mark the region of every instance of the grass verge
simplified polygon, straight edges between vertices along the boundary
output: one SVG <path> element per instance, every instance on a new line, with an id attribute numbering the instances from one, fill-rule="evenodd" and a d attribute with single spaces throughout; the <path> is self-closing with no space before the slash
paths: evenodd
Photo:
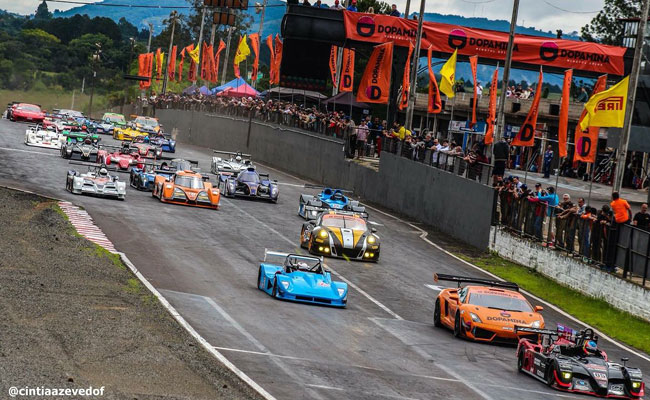
<path id="1" fill-rule="evenodd" d="M 485 270 L 504 279 L 517 284 L 525 290 L 557 306 L 566 312 L 577 317 L 586 323 L 598 329 L 609 336 L 644 352 L 650 355 L 650 323 L 629 313 L 618 310 L 603 300 L 594 298 L 562 285 L 545 276 L 533 270 L 502 258 L 495 254 L 487 253 L 480 255 L 469 255 L 456 252 L 457 256 L 480 267 Z"/>

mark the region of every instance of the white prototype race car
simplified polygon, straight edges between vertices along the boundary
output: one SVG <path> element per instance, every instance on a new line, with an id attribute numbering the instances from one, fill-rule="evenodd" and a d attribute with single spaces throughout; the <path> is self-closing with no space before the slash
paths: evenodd
<path id="1" fill-rule="evenodd" d="M 63 143 L 65 143 L 67 139 L 65 135 L 61 134 L 56 128 L 48 129 L 44 129 L 42 126 L 38 125 L 29 127 L 26 131 L 25 138 L 25 145 L 54 149 L 60 149 Z"/>
<path id="2" fill-rule="evenodd" d="M 216 156 L 212 157 L 211 170 L 212 174 L 218 174 L 224 172 L 228 172 L 236 175 L 240 172 L 255 167 L 252 162 L 250 154 L 244 154 L 240 152 L 230 152 L 215 150 L 213 150 L 214 153 L 223 155 L 224 156 L 230 156 L 230 158 L 220 157 Z"/>
<path id="3" fill-rule="evenodd" d="M 66 185 L 66 189 L 74 194 L 84 194 L 101 197 L 115 198 L 121 200 L 125 200 L 126 190 L 126 182 L 119 180 L 118 176 L 109 174 L 109 171 L 115 171 L 115 169 L 101 165 L 86 163 L 73 162 L 69 164 L 87 165 L 89 168 L 87 173 L 83 173 L 73 170 L 69 170 L 67 174 Z"/>

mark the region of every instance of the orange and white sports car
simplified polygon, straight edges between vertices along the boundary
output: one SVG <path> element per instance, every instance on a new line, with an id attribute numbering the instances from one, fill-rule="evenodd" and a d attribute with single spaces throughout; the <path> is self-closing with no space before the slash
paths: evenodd
<path id="1" fill-rule="evenodd" d="M 210 182 L 204 179 L 201 174 L 191 170 L 178 171 L 169 177 L 158 175 L 155 177 L 152 195 L 157 198 L 162 202 L 193 206 L 216 209 L 219 207 L 220 195 L 218 188 L 214 188 Z"/>
<path id="2" fill-rule="evenodd" d="M 519 286 L 513 283 L 441 274 L 434 274 L 434 281 L 450 281 L 458 283 L 458 288 L 450 288 L 441 290 L 436 300 L 434 312 L 434 326 L 439 327 L 446 327 L 452 329 L 455 337 L 462 337 L 477 341 L 492 342 L 518 343 L 519 338 L 537 336 L 515 331 L 515 326 L 537 328 L 544 328 L 544 318 L 538 313 L 544 309 L 540 306 L 532 306 L 524 296 L 519 293 Z M 471 283 L 478 284 L 460 287 L 461 283 Z"/>

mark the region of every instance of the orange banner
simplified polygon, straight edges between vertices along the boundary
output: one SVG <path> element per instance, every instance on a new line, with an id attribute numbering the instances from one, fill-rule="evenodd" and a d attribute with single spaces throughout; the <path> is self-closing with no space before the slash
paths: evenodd
<path id="1" fill-rule="evenodd" d="M 162 61 L 161 50 L 159 47 L 156 51 L 155 55 L 156 69 L 156 75 L 157 79 L 160 79 L 162 75 Z"/>
<path id="2" fill-rule="evenodd" d="M 626 48 L 595 43 L 524 35 L 515 35 L 512 61 L 530 64 L 551 66 L 565 69 L 569 68 L 620 75 L 624 75 L 624 56 Z M 457 48 L 460 55 L 472 56 L 477 54 L 484 58 L 504 61 L 509 37 L 508 32 L 501 32 L 464 27 L 440 23 L 424 22 L 421 48 L 433 47 L 433 51 L 451 54 Z M 408 43 L 416 37 L 418 21 L 404 18 L 399 18 L 383 15 L 343 11 L 347 40 L 377 43 L 393 42 L 398 46 L 407 47 Z"/>
<path id="3" fill-rule="evenodd" d="M 266 42 L 268 49 L 269 47 L 270 54 L 269 77 L 269 84 L 274 84 L 275 82 L 275 54 L 273 44 L 273 37 L 274 36 L 270 35 L 266 37 Z"/>
<path id="4" fill-rule="evenodd" d="M 409 96 L 410 92 L 410 66 L 411 58 L 413 53 L 414 47 L 413 43 L 409 40 L 409 47 L 404 69 L 402 87 L 402 94 L 398 106 L 399 110 L 402 110 L 408 107 Z"/>
<path id="5" fill-rule="evenodd" d="M 559 127 L 558 134 L 558 148 L 559 157 L 562 158 L 567 156 L 567 136 L 568 124 L 569 110 L 570 92 L 572 80 L 573 70 L 571 69 L 565 71 L 563 85 L 562 95 L 560 107 Z"/>
<path id="6" fill-rule="evenodd" d="M 143 53 L 138 55 L 138 75 L 141 76 L 147 76 L 147 69 L 148 53 Z M 148 86 L 147 81 L 140 81 L 139 83 L 140 89 L 144 89 Z"/>
<path id="7" fill-rule="evenodd" d="M 256 81 L 258 73 L 259 65 L 259 33 L 253 33 L 248 36 L 251 43 L 251 47 L 253 52 L 255 56 L 252 69 L 251 78 L 252 81 Z"/>
<path id="8" fill-rule="evenodd" d="M 369 103 L 388 103 L 390 87 L 393 53 L 393 43 L 389 42 L 375 47 L 369 59 L 357 92 L 357 101 Z"/>
<path id="9" fill-rule="evenodd" d="M 337 67 L 338 47 L 334 45 L 331 46 L 329 61 L 329 65 L 331 76 L 333 87 L 337 88 L 337 82 L 338 82 L 336 74 Z"/>
<path id="10" fill-rule="evenodd" d="M 206 80 L 208 80 L 209 76 L 209 71 L 211 67 L 210 62 L 211 57 L 208 53 L 208 46 L 206 42 L 203 42 L 201 51 L 202 51 L 201 61 L 200 59 L 201 66 L 200 71 L 201 79 Z"/>
<path id="11" fill-rule="evenodd" d="M 184 60 L 186 51 L 185 48 L 183 48 L 180 55 L 182 57 L 181 58 L 179 62 L 178 67 L 177 82 L 179 82 L 182 80 L 183 68 Z"/>
<path id="12" fill-rule="evenodd" d="M 343 53 L 343 59 L 339 89 L 342 92 L 353 92 L 354 77 L 355 51 L 351 49 L 344 48 Z"/>
<path id="13" fill-rule="evenodd" d="M 538 84 L 535 90 L 535 95 L 529 112 L 519 132 L 512 142 L 512 145 L 517 146 L 534 146 L 535 131 L 537 124 L 537 120 L 542 89 L 543 81 L 543 74 L 540 66 L 540 70 Z"/>
<path id="14" fill-rule="evenodd" d="M 438 85 L 432 67 L 431 63 L 432 53 L 432 47 L 429 45 L 427 57 L 428 65 L 429 81 L 428 104 L 428 108 L 427 112 L 435 114 L 442 112 L 442 105 Z"/>
<path id="15" fill-rule="evenodd" d="M 175 44 L 172 48 L 171 54 L 170 54 L 168 62 L 168 79 L 172 81 L 174 80 L 176 64 L 177 51 L 177 47 Z"/>
<path id="16" fill-rule="evenodd" d="M 220 57 L 220 53 L 224 50 L 226 46 L 223 40 L 220 40 L 219 46 L 216 52 L 214 60 L 213 69 L 214 82 L 212 83 L 216 83 L 218 80 L 218 72 Z"/>
<path id="17" fill-rule="evenodd" d="M 274 51 L 275 57 L 275 73 L 276 75 L 275 80 L 276 84 L 280 85 L 280 76 L 281 78 L 280 69 L 282 59 L 283 43 L 280 39 L 278 34 L 276 34 L 275 39 L 275 47 Z"/>
<path id="18" fill-rule="evenodd" d="M 586 115 L 586 110 L 583 110 L 575 130 L 575 141 L 574 162 L 579 161 L 590 163 L 594 163 L 596 158 L 596 154 L 598 139 L 599 127 L 589 127 L 587 131 L 581 131 L 580 127 L 580 123 Z M 607 75 L 603 75 L 598 78 L 592 92 L 592 96 L 606 89 L 607 79 Z"/>
<path id="19" fill-rule="evenodd" d="M 188 80 L 193 82 L 196 81 L 197 70 L 197 66 L 191 56 L 190 59 L 190 64 L 188 74 Z M 193 43 L 188 46 L 185 49 L 188 54 L 193 50 L 194 50 L 194 45 Z"/>
<path id="20" fill-rule="evenodd" d="M 477 121 L 476 112 L 478 100 L 477 93 L 477 74 L 478 56 L 470 56 L 469 59 L 471 68 L 473 83 L 473 96 L 472 117 L 470 123 L 470 128 L 474 127 Z"/>
<path id="21" fill-rule="evenodd" d="M 493 137 L 496 121 L 497 98 L 498 84 L 498 66 L 493 73 L 489 94 L 490 96 L 489 100 L 488 115 L 486 134 L 483 142 L 487 145 L 493 143 Z"/>

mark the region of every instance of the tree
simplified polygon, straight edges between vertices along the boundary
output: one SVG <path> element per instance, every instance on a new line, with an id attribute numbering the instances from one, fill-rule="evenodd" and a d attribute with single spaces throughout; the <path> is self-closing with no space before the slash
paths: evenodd
<path id="1" fill-rule="evenodd" d="M 619 19 L 632 18 L 639 18 L 641 5 L 643 0 L 605 0 L 603 9 L 593 18 L 591 22 L 581 28 L 581 37 L 587 41 L 593 41 L 611 45 L 621 45 L 623 34 L 623 24 Z"/>
<path id="2" fill-rule="evenodd" d="M 45 0 L 37 7 L 34 18 L 36 20 L 48 20 L 52 18 L 52 13 L 50 13 L 47 4 Z"/>

